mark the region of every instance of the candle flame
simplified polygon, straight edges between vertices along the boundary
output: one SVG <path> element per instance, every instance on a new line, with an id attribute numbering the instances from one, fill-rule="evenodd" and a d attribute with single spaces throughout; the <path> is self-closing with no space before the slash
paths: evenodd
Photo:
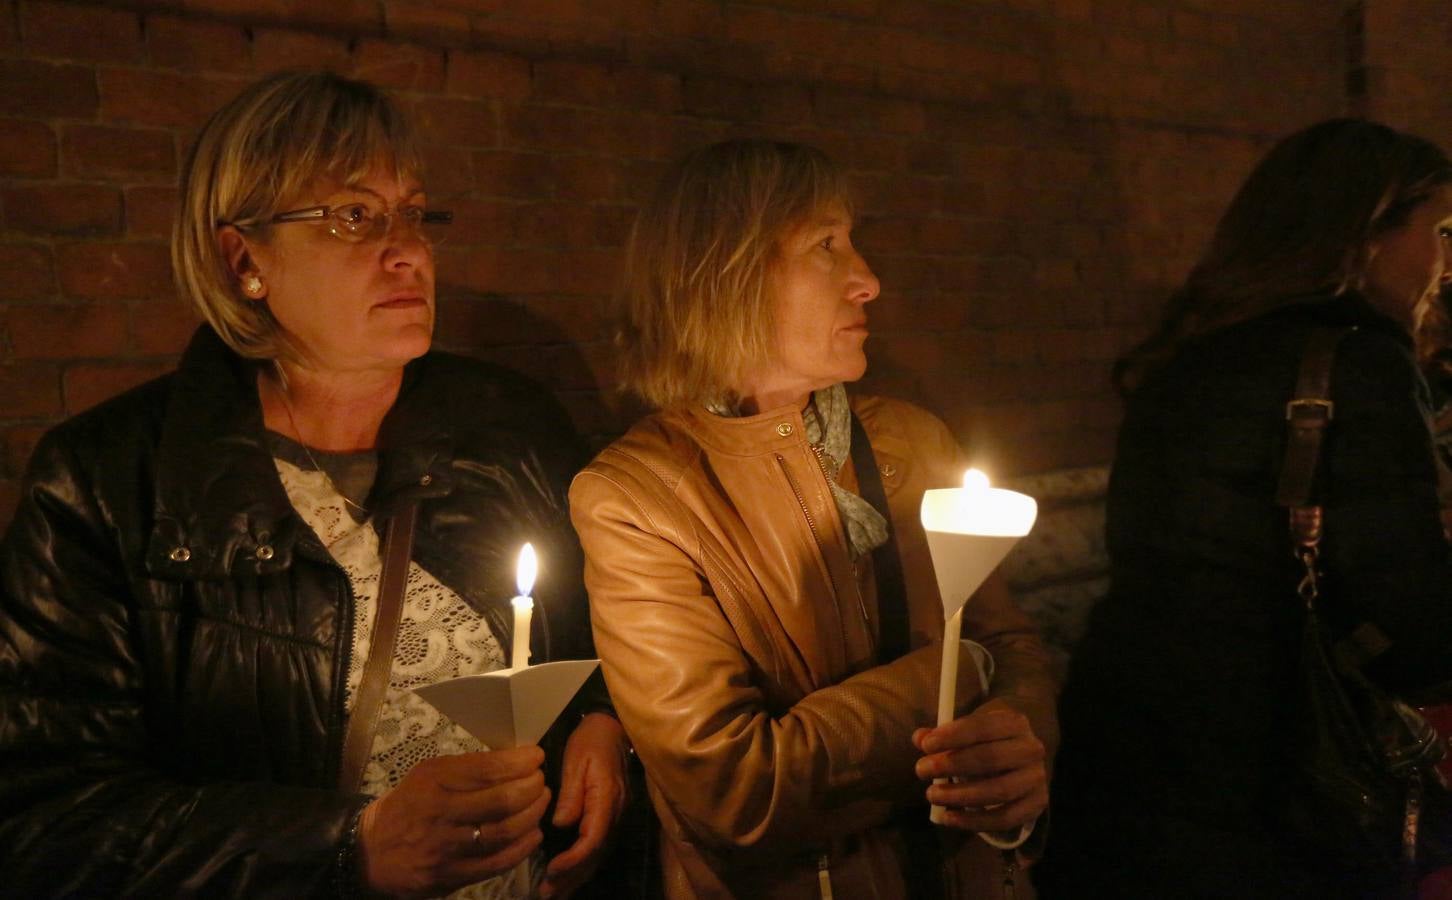
<path id="1" fill-rule="evenodd" d="M 530 594 L 536 580 L 538 565 L 536 553 L 531 543 L 525 543 L 520 553 L 517 566 L 517 577 L 516 582 L 519 595 L 525 598 Z"/>
<path id="2" fill-rule="evenodd" d="M 979 491 L 986 490 L 990 484 L 988 477 L 982 472 L 975 468 L 970 468 L 965 473 L 963 477 L 963 485 L 964 489 L 972 491 Z"/>

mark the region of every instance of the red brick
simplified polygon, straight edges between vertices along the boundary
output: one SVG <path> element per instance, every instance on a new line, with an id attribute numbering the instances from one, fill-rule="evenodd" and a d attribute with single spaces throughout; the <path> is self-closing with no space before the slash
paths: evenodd
<path id="1" fill-rule="evenodd" d="M 383 25 L 382 10 L 383 4 L 368 0 L 336 0 L 326 3 L 319 3 L 308 0 L 185 0 L 188 11 L 214 14 L 219 17 L 244 21 L 276 21 L 285 22 L 292 27 L 375 34 L 381 33 Z"/>
<path id="2" fill-rule="evenodd" d="M 517 242 L 524 246 L 559 247 L 618 247 L 622 245 L 634 218 L 634 210 L 626 207 L 541 202 L 521 204 L 513 216 L 513 233 Z"/>
<path id="3" fill-rule="evenodd" d="M 449 205 L 454 214 L 454 221 L 448 228 L 446 242 L 449 247 L 482 245 L 505 246 L 514 243 L 513 225 L 514 215 L 513 206 L 494 201 L 471 197 L 459 197 Z"/>
<path id="4" fill-rule="evenodd" d="M 628 106 L 662 112 L 674 112 L 681 104 L 681 81 L 678 75 L 631 67 L 620 67 L 571 61 L 546 59 L 534 63 L 534 97 L 542 101 L 588 106 Z"/>
<path id="5" fill-rule="evenodd" d="M 223 79 L 162 70 L 148 70 L 128 68 L 101 68 L 99 72 L 102 117 L 112 121 L 163 127 L 197 128 L 205 122 L 213 112 L 239 92 L 250 79 Z"/>
<path id="6" fill-rule="evenodd" d="M 77 125 L 66 127 L 62 133 L 62 157 L 66 164 L 67 174 L 78 177 L 144 178 L 148 180 L 174 180 L 177 172 L 177 161 L 173 133 L 167 130 L 126 128 L 102 125 Z"/>
<path id="7" fill-rule="evenodd" d="M 0 420 L 56 416 L 62 413 L 59 373 L 55 365 L 48 363 L 23 363 L 11 365 L 0 365 Z"/>
<path id="8" fill-rule="evenodd" d="M 120 242 L 98 242 L 67 245 L 57 248 L 57 266 L 61 288 L 65 295 L 78 299 L 97 299 L 101 300 L 165 298 L 174 294 L 167 247 L 162 243 Z"/>
<path id="9" fill-rule="evenodd" d="M 447 202 L 451 193 L 469 190 L 475 186 L 473 154 L 469 149 L 451 146 L 435 142 L 427 142 L 421 149 L 427 185 L 431 195 L 431 202 Z"/>
<path id="10" fill-rule="evenodd" d="M 124 213 L 126 234 L 133 237 L 153 237 L 170 238 L 177 201 L 177 189 L 171 187 L 149 186 L 127 187 L 124 192 Z"/>
<path id="11" fill-rule="evenodd" d="M 32 120 L 6 119 L 0 121 L 0 177 L 18 177 L 41 178 L 54 177 L 57 170 L 56 142 L 54 133 L 46 123 Z"/>
<path id="12" fill-rule="evenodd" d="M 503 110 L 505 146 L 565 152 L 602 152 L 623 156 L 653 155 L 659 132 L 667 130 L 664 120 L 645 113 L 621 111 L 603 111 L 550 106 L 522 106 Z"/>
<path id="13" fill-rule="evenodd" d="M 529 297 L 525 303 L 539 330 L 534 342 L 564 342 L 579 345 L 608 339 L 609 320 L 604 311 L 605 302 L 602 296 L 546 296 Z"/>
<path id="14" fill-rule="evenodd" d="M 56 294 L 56 282 L 51 248 L 46 245 L 35 245 L 8 243 L 0 243 L 0 295 L 0 301 L 49 299 Z"/>
<path id="15" fill-rule="evenodd" d="M 516 102 L 528 98 L 532 87 L 530 64 L 523 58 L 506 54 L 474 51 L 452 53 L 449 58 L 446 85 L 447 93 L 476 98 L 490 98 Z"/>
<path id="16" fill-rule="evenodd" d="M 10 306 L 8 317 L 12 348 L 16 359 L 71 359 L 115 356 L 124 353 L 127 344 L 126 311 L 122 305 L 112 302 L 101 303 Z"/>
<path id="17" fill-rule="evenodd" d="M 0 443 L 3 447 L 3 466 L 0 466 L 0 471 L 16 477 L 23 475 L 36 445 L 47 429 L 42 426 L 14 426 L 4 430 Z"/>
<path id="18" fill-rule="evenodd" d="M 258 28 L 253 30 L 253 54 L 254 66 L 259 74 L 294 69 L 318 69 L 345 70 L 351 62 L 347 41 L 341 38 L 273 28 Z"/>
<path id="19" fill-rule="evenodd" d="M 425 91 L 441 91 L 444 84 L 445 58 L 441 51 L 417 45 L 375 39 L 362 41 L 355 50 L 352 69 L 353 76 L 386 88 Z"/>
<path id="20" fill-rule="evenodd" d="M 499 123 L 494 105 L 489 102 L 443 97 L 424 97 L 413 106 L 414 122 L 427 141 L 437 141 L 460 146 L 484 147 L 497 146 L 499 139 Z"/>
<path id="21" fill-rule="evenodd" d="M 170 371 L 175 367 L 172 363 L 156 362 L 139 363 L 80 364 L 67 367 L 63 377 L 66 414 L 73 415 L 136 386 L 145 383 Z"/>
<path id="22" fill-rule="evenodd" d="M 484 150 L 473 153 L 473 168 L 480 196 L 515 197 L 530 199 L 542 199 L 553 195 L 559 182 L 555 157 L 540 153 L 525 153 L 501 150 Z"/>
<path id="23" fill-rule="evenodd" d="M 64 64 L 53 64 L 26 60 L 0 59 L 0 85 L 4 85 L 4 90 L 0 90 L 0 114 L 44 118 L 92 118 L 98 110 L 98 99 L 95 72 L 90 67 Z"/>
<path id="24" fill-rule="evenodd" d="M 169 15 L 151 15 L 145 19 L 145 34 L 149 60 L 152 65 L 189 71 L 219 71 L 245 73 L 252 71 L 252 45 L 243 26 L 185 18 Z"/>
<path id="25" fill-rule="evenodd" d="M 470 38 L 470 18 L 464 11 L 450 9 L 442 9 L 438 3 L 430 0 L 390 0 L 384 7 L 386 30 L 391 37 L 423 40 L 430 43 L 448 46 L 466 45 Z"/>
<path id="26" fill-rule="evenodd" d="M 83 184 L 49 184 L 8 188 L 0 192 L 4 207 L 6 228 L 36 234 L 61 234 L 74 235 L 115 233 L 120 229 L 121 193 L 115 187 Z"/>
<path id="27" fill-rule="evenodd" d="M 162 356 L 178 354 L 183 350 L 200 321 L 195 311 L 188 305 L 176 300 L 169 300 L 159 303 L 142 303 L 133 305 L 131 309 L 131 332 L 136 352 L 145 356 Z"/>
<path id="28" fill-rule="evenodd" d="M 537 323 L 520 302 L 496 296 L 483 295 L 455 288 L 439 302 L 436 332 L 441 345 L 475 348 L 539 344 L 541 336 Z"/>
<path id="29" fill-rule="evenodd" d="M 90 62 L 129 63 L 140 61 L 143 47 L 139 16 L 134 12 L 70 3 L 39 2 L 28 0 L 21 7 L 25 49 L 28 55 L 53 59 L 73 59 Z"/>
<path id="30" fill-rule="evenodd" d="M 16 11 L 16 3 L 8 2 L 0 5 L 0 52 L 8 55 L 18 52 L 20 41 Z"/>

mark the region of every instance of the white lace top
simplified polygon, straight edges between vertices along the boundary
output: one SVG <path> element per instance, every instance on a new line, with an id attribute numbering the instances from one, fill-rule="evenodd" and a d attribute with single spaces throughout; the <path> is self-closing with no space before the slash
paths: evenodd
<path id="1" fill-rule="evenodd" d="M 504 653 L 483 617 L 457 595 L 414 562 L 410 562 L 389 685 L 381 705 L 369 762 L 363 776 L 362 792 L 377 797 L 398 783 L 416 763 L 428 757 L 487 749 L 480 742 L 412 692 L 412 688 L 458 676 L 504 668 Z M 382 564 L 379 538 L 369 519 L 358 523 L 347 513 L 343 499 L 321 471 L 298 466 L 282 458 L 273 459 L 293 507 L 310 526 L 348 576 L 355 599 L 353 631 L 345 703 L 350 710 L 370 649 Z M 450 900 L 502 900 L 528 897 L 528 890 L 518 891 L 511 875 L 503 875 L 453 893 Z M 538 852 L 530 861 L 529 885 L 542 871 Z"/>

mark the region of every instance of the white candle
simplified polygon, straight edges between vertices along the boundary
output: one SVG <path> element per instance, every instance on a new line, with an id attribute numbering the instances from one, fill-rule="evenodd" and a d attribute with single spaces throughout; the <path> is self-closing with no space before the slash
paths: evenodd
<path id="1" fill-rule="evenodd" d="M 511 661 L 511 668 L 520 669 L 528 667 L 530 652 L 530 632 L 532 617 L 533 603 L 530 594 L 536 578 L 538 562 L 534 549 L 530 543 L 526 543 L 520 553 L 517 566 L 517 587 L 519 594 L 511 599 L 514 613 L 513 639 Z"/>
<path id="2" fill-rule="evenodd" d="M 968 597 L 979 587 L 1018 539 L 1027 534 L 1036 519 L 1037 505 L 1032 498 L 1015 492 L 991 487 L 987 477 L 974 468 L 965 472 L 962 488 L 925 491 L 921 506 L 921 519 L 928 536 L 945 612 L 945 629 L 942 655 L 937 724 L 944 725 L 955 719 L 962 611 Z M 945 809 L 934 805 L 929 816 L 934 823 L 942 823 Z M 948 781 L 940 777 L 936 783 Z"/>

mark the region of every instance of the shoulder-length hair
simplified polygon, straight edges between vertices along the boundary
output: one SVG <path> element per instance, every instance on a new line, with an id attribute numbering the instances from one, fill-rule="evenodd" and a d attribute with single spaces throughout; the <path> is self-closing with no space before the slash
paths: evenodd
<path id="1" fill-rule="evenodd" d="M 819 150 L 799 144 L 761 140 L 731 140 L 697 150 L 676 163 L 638 213 L 628 239 L 624 275 L 617 308 L 621 385 L 660 409 L 698 403 L 733 402 L 741 374 L 774 358 L 775 317 L 767 279 L 781 241 L 831 203 L 852 207 L 843 171 Z"/>
<path id="2" fill-rule="evenodd" d="M 311 182 L 326 175 L 350 184 L 380 165 L 391 168 L 402 178 L 422 176 L 422 165 L 413 131 L 397 107 L 375 86 L 326 72 L 279 73 L 253 84 L 213 115 L 200 132 L 180 175 L 180 205 L 173 229 L 171 249 L 174 277 L 179 291 L 232 349 L 244 357 L 266 359 L 294 356 L 294 350 L 264 304 L 243 296 L 217 242 L 217 228 L 225 223 L 246 227 L 265 240 L 268 220 L 301 195 Z"/>
<path id="3" fill-rule="evenodd" d="M 1321 122 L 1281 140 L 1255 168 L 1222 216 L 1209 246 L 1181 289 L 1171 297 L 1158 330 L 1115 364 L 1115 383 L 1123 393 L 1132 390 L 1150 370 L 1167 360 L 1184 341 L 1283 307 L 1360 289 L 1371 241 L 1405 223 L 1411 211 L 1452 178 L 1452 165 L 1445 154 L 1431 142 L 1367 120 L 1342 118 Z"/>

